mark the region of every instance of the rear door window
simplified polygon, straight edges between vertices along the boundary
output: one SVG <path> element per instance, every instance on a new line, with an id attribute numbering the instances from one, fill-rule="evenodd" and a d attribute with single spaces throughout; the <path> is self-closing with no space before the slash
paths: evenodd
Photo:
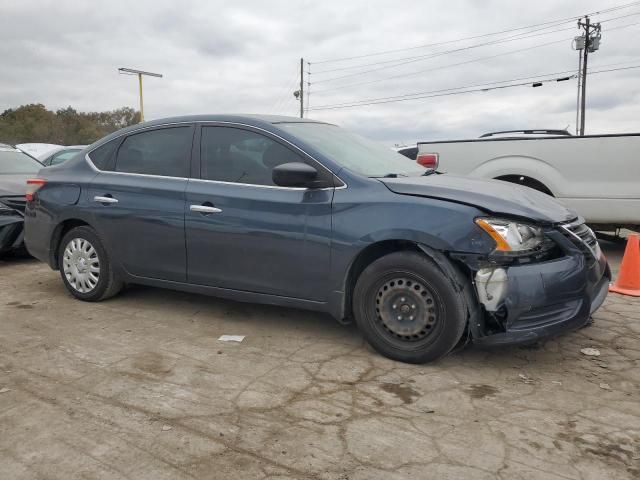
<path id="1" fill-rule="evenodd" d="M 156 129 L 130 135 L 125 139 L 118 150 L 115 167 L 115 171 L 120 172 L 161 176 L 176 177 L 188 177 L 190 156 L 193 134 L 193 130 L 191 126 Z"/>

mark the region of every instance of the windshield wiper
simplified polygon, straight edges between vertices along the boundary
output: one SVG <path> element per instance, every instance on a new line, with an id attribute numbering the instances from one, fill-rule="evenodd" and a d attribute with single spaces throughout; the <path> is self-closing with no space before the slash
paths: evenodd
<path id="1" fill-rule="evenodd" d="M 437 172 L 436 171 L 435 169 L 428 169 L 421 175 L 424 176 L 428 176 Z"/>

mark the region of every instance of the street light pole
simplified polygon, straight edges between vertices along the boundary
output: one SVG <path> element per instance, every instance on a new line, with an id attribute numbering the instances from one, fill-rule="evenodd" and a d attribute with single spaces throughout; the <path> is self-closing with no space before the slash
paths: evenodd
<path id="1" fill-rule="evenodd" d="M 156 73 L 127 68 L 119 68 L 118 71 L 125 74 L 134 74 L 138 76 L 139 86 L 139 94 L 140 116 L 140 123 L 144 122 L 144 113 L 143 90 L 143 83 L 142 76 L 145 75 L 160 78 L 164 77 L 162 74 Z"/>
<path id="2" fill-rule="evenodd" d="M 140 110 L 141 122 L 144 122 L 144 112 L 143 91 L 143 85 L 142 74 L 138 73 L 139 87 L 139 100 Z"/>

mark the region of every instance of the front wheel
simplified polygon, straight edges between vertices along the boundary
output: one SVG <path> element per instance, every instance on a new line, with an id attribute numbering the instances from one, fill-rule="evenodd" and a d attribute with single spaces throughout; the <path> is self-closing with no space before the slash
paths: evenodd
<path id="1" fill-rule="evenodd" d="M 100 239 L 92 228 L 85 226 L 74 228 L 65 234 L 61 242 L 58 257 L 58 265 L 62 279 L 67 289 L 74 297 L 86 301 L 101 301 L 116 294 L 122 289 L 122 283 L 116 278 L 108 255 Z"/>
<path id="2" fill-rule="evenodd" d="M 382 257 L 368 266 L 359 277 L 354 292 L 354 315 L 358 326 L 367 341 L 381 354 L 393 359 L 410 363 L 423 363 L 435 360 L 447 354 L 459 341 L 466 325 L 467 313 L 464 301 L 451 280 L 426 256 L 415 252 L 397 252 Z"/>

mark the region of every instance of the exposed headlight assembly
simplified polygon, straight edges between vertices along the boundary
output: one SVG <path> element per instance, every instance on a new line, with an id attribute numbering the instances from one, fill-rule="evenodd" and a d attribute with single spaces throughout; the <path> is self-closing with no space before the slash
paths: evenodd
<path id="1" fill-rule="evenodd" d="M 542 229 L 532 225 L 499 218 L 476 218 L 475 223 L 487 233 L 489 234 L 496 243 L 496 251 L 501 252 L 511 252 L 516 253 L 529 251 L 535 249 L 541 245 L 543 241 L 543 236 Z"/>

